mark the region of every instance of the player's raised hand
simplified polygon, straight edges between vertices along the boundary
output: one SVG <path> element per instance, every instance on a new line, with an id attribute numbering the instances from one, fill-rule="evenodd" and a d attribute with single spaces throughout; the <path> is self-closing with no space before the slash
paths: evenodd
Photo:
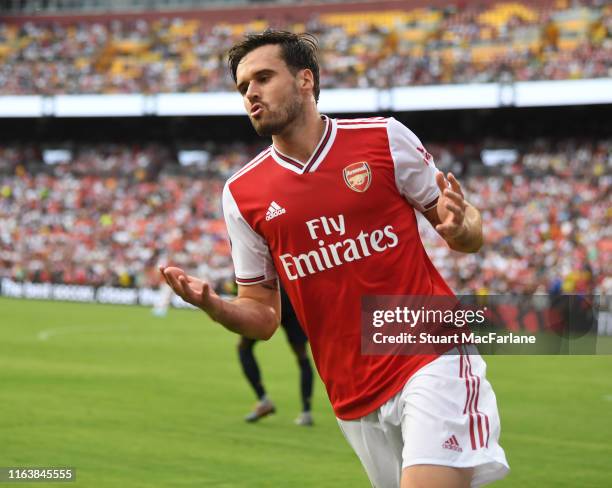
<path id="1" fill-rule="evenodd" d="M 437 210 L 440 222 L 436 227 L 437 232 L 446 239 L 452 239 L 460 235 L 464 231 L 465 212 L 467 206 L 460 184 L 452 173 L 448 173 L 448 181 L 442 172 L 438 172 L 436 176 L 436 182 L 441 192 L 437 206 Z"/>
<path id="2" fill-rule="evenodd" d="M 161 266 L 159 269 L 164 278 L 173 291 L 185 301 L 201 309 L 213 317 L 220 306 L 221 299 L 214 291 L 207 282 L 195 277 L 186 274 L 182 269 L 175 267 L 167 267 Z"/>

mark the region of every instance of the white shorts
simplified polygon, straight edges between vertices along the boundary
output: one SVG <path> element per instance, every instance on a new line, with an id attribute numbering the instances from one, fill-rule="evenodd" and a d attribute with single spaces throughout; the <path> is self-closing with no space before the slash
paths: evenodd
<path id="1" fill-rule="evenodd" d="M 454 349 L 425 366 L 409 379 L 401 391 L 375 411 L 357 420 L 338 420 L 342 432 L 360 459 L 374 488 L 399 488 L 402 469 L 413 465 L 430 464 L 461 468 L 473 466 L 474 470 L 471 486 L 475 487 L 503 478 L 510 470 L 503 450 L 499 444 L 500 424 L 495 395 L 490 384 L 485 378 L 486 364 L 474 348 L 471 355 L 460 354 Z"/>

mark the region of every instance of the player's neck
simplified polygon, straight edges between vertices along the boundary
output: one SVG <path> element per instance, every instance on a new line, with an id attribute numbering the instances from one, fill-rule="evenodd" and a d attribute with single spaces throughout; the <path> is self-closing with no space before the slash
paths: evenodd
<path id="1" fill-rule="evenodd" d="M 306 110 L 302 117 L 293 122 L 283 133 L 272 136 L 273 143 L 275 148 L 284 154 L 288 156 L 304 163 L 308 161 L 322 137 L 325 127 L 325 123 L 315 106 L 315 109 Z"/>

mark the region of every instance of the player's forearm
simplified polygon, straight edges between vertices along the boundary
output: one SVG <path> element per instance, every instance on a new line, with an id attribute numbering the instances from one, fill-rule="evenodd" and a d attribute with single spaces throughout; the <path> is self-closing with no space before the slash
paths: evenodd
<path id="1" fill-rule="evenodd" d="M 248 338 L 260 340 L 268 340 L 274 333 L 279 323 L 277 315 L 273 307 L 261 303 L 253 299 L 244 297 L 240 297 L 231 301 L 221 300 L 218 306 L 214 312 L 208 312 L 211 318 L 222 325 L 229 330 Z"/>
<path id="2" fill-rule="evenodd" d="M 463 227 L 461 233 L 453 238 L 446 239 L 450 248 L 456 251 L 467 253 L 474 253 L 480 250 L 483 244 L 483 239 L 482 222 L 480 213 L 476 208 L 469 204 L 466 206 Z"/>

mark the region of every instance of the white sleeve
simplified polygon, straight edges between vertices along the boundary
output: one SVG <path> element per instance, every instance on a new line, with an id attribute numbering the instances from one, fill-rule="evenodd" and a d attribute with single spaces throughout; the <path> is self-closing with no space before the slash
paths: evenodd
<path id="1" fill-rule="evenodd" d="M 278 277 L 266 242 L 263 237 L 256 233 L 243 217 L 227 183 L 223 191 L 223 211 L 230 240 L 231 252 L 235 270 L 236 282 L 240 285 L 253 285 Z"/>
<path id="2" fill-rule="evenodd" d="M 390 150 L 394 165 L 396 186 L 401 195 L 417 209 L 422 212 L 435 206 L 440 192 L 435 180 L 437 172 L 433 158 L 427 151 L 414 133 L 394 118 L 390 118 L 387 127 Z"/>

